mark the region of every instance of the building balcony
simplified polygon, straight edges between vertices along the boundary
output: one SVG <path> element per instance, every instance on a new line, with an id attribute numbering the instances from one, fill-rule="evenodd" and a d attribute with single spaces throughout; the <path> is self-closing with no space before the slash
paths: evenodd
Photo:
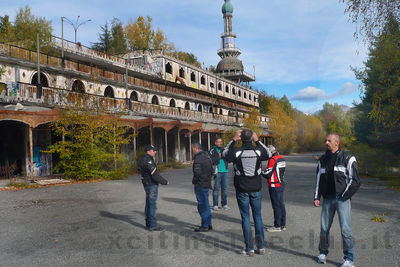
<path id="1" fill-rule="evenodd" d="M 153 104 L 144 102 L 134 101 L 124 98 L 111 98 L 93 94 L 81 93 L 63 89 L 43 87 L 41 97 L 38 97 L 38 90 L 37 86 L 16 82 L 6 84 L 6 89 L 1 92 L 0 97 L 0 103 L 5 104 L 12 104 L 21 103 L 25 105 L 52 108 L 56 107 L 63 108 L 78 108 L 96 110 L 103 112 L 120 114 L 139 117 L 148 117 L 187 121 L 199 122 L 230 126 L 243 126 L 243 118 L 239 117 L 202 112 L 194 110 L 190 110 L 178 107 L 173 107 Z"/>

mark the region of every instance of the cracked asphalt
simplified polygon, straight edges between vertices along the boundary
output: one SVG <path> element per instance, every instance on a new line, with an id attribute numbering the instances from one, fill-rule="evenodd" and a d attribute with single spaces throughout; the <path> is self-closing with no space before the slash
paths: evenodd
<path id="1" fill-rule="evenodd" d="M 287 184 L 285 195 L 287 212 L 287 231 L 278 233 L 265 233 L 267 253 L 262 256 L 249 257 L 237 254 L 243 244 L 240 216 L 236 201 L 231 175 L 228 192 L 228 204 L 232 210 L 212 212 L 214 230 L 206 233 L 196 233 L 192 231 L 200 222 L 191 180 L 191 168 L 165 171 L 162 175 L 170 180 L 171 185 L 159 187 L 158 216 L 159 224 L 165 228 L 165 232 L 149 232 L 144 229 L 144 191 L 138 176 L 130 176 L 127 180 L 59 186 L 13 191 L 0 191 L 0 266 L 208 266 L 317 266 L 320 214 L 320 208 L 313 207 L 313 196 L 316 164 L 310 154 L 285 157 L 288 163 L 286 180 Z M 382 181 L 364 178 L 362 187 L 352 200 L 352 229 L 355 242 L 355 266 L 400 266 L 400 192 L 388 190 Z M 339 225 L 336 216 L 331 232 L 333 242 L 326 266 L 340 266 L 343 257 Z M 262 211 L 265 228 L 273 224 L 273 215 L 267 189 L 264 182 Z M 384 214 L 386 222 L 380 223 L 371 221 L 372 216 Z"/>

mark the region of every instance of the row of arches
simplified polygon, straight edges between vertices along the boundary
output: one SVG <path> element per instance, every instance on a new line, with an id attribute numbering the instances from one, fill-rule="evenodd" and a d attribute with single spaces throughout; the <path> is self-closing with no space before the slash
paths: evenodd
<path id="1" fill-rule="evenodd" d="M 82 93 L 86 93 L 84 82 L 76 78 L 72 84 L 71 89 L 73 92 Z M 115 98 L 114 88 L 111 86 L 107 86 L 104 91 L 104 97 Z M 41 72 L 40 77 L 40 82 L 42 86 L 47 87 L 49 86 L 47 75 Z M 137 91 L 132 91 L 129 97 L 131 101 L 138 101 L 139 99 Z M 201 112 L 206 111 L 212 114 L 213 110 L 210 106 L 208 110 L 204 110 L 202 104 L 197 104 L 197 111 Z M 151 104 L 160 105 L 159 97 L 154 94 L 151 100 Z M 38 76 L 36 72 L 32 77 L 31 84 L 36 85 L 38 84 Z M 170 107 L 177 107 L 175 99 L 170 99 L 169 104 Z M 190 110 L 190 103 L 186 102 L 184 106 L 184 110 Z M 221 116 L 223 113 L 221 107 L 218 112 Z"/>
<path id="2" fill-rule="evenodd" d="M 228 94 L 236 95 L 236 93 L 238 97 L 252 101 L 257 102 L 257 100 L 256 95 L 253 95 L 249 92 L 244 91 L 242 94 L 242 90 L 236 90 L 236 88 L 235 87 L 226 85 L 225 88 L 225 93 Z M 173 68 L 171 63 L 167 62 L 165 66 L 165 72 L 171 74 L 172 76 L 173 72 Z M 197 82 L 197 79 L 195 71 L 191 71 L 190 74 L 190 81 L 193 82 Z M 181 78 L 185 78 L 185 72 L 184 67 L 180 67 L 179 70 L 179 77 Z M 206 85 L 206 80 L 205 75 L 201 75 L 200 78 L 200 84 L 202 85 Z M 222 92 L 222 82 L 218 82 L 217 89 Z M 210 81 L 210 87 L 214 89 L 214 83 Z"/>

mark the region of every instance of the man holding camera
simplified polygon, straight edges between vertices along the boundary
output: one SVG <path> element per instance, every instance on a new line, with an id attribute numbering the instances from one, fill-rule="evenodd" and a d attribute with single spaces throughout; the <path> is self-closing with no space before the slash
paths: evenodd
<path id="1" fill-rule="evenodd" d="M 236 196 L 242 219 L 242 228 L 246 247 L 242 250 L 242 254 L 253 256 L 255 255 L 250 219 L 250 206 L 252 211 L 255 228 L 255 233 L 256 245 L 258 249 L 258 253 L 262 256 L 265 252 L 264 243 L 264 227 L 261 214 L 261 204 L 262 200 L 261 161 L 267 160 L 272 156 L 270 151 L 263 143 L 259 141 L 257 135 L 250 130 L 246 129 L 237 131 L 234 137 L 225 148 L 223 152 L 223 157 L 229 162 L 233 162 L 234 170 L 234 184 L 236 191 Z M 236 141 L 242 140 L 242 146 L 238 148 L 234 148 Z M 252 145 L 254 140 L 256 146 Z"/>

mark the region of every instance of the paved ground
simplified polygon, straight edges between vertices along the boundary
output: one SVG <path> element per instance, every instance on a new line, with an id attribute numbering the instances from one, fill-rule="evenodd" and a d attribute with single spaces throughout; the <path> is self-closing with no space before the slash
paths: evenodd
<path id="1" fill-rule="evenodd" d="M 166 171 L 164 175 L 171 180 L 171 185 L 160 188 L 159 196 L 158 215 L 159 223 L 167 229 L 161 233 L 148 233 L 143 226 L 144 192 L 138 176 L 131 176 L 128 180 L 49 187 L 47 188 L 0 192 L 0 266 L 207 266 L 317 266 L 315 259 L 317 253 L 319 228 L 320 208 L 312 207 L 315 165 L 310 155 L 288 157 L 286 202 L 288 217 L 288 231 L 279 233 L 264 233 L 267 244 L 267 254 L 263 256 L 248 257 L 236 254 L 243 245 L 240 219 L 231 179 L 230 183 L 228 203 L 233 210 L 213 212 L 213 224 L 215 231 L 199 234 L 193 232 L 193 228 L 199 224 L 200 220 L 191 183 L 191 169 Z M 352 217 L 353 233 L 356 240 L 356 266 L 400 266 L 400 193 L 388 190 L 380 181 L 373 179 L 364 179 L 364 184 L 352 201 Z M 331 231 L 334 245 L 328 257 L 328 266 L 338 266 L 342 262 L 341 241 L 337 218 Z M 263 214 L 265 228 L 273 223 L 272 211 L 268 194 L 264 187 Z M 385 213 L 386 223 L 371 222 L 371 217 Z"/>

